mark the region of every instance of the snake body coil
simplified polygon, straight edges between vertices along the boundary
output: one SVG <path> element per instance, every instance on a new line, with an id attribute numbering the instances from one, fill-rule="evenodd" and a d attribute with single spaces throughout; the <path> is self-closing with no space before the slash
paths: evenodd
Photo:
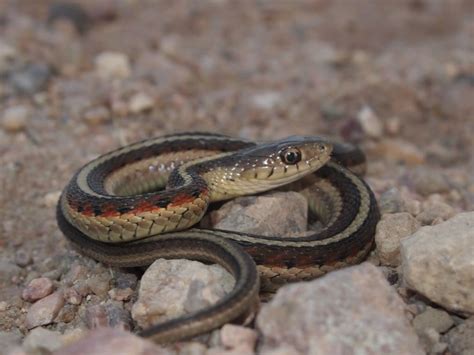
<path id="1" fill-rule="evenodd" d="M 130 267 L 149 265 L 158 258 L 185 258 L 220 264 L 233 274 L 237 282 L 232 292 L 214 305 L 193 314 L 159 324 L 145 330 L 141 334 L 163 344 L 201 334 L 244 315 L 257 302 L 259 289 L 259 273 L 265 288 L 272 289 L 284 282 L 311 279 L 333 269 L 359 262 L 364 259 L 372 247 L 375 228 L 379 214 L 373 194 L 363 180 L 345 166 L 354 167 L 365 163 L 365 156 L 358 150 L 350 146 L 332 143 L 317 137 L 292 137 L 276 142 L 260 144 L 215 134 L 187 133 L 162 137 L 133 144 L 104 155 L 87 164 L 76 173 L 64 190 L 57 207 L 58 225 L 65 235 L 81 253 L 113 266 Z M 297 181 L 307 197 L 311 211 L 323 224 L 323 228 L 301 237 L 272 237 L 222 230 L 190 228 L 202 218 L 210 202 L 261 192 Z"/>

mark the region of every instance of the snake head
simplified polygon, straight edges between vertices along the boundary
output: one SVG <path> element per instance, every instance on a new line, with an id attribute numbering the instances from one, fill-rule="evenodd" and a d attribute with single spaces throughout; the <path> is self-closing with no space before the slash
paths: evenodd
<path id="1" fill-rule="evenodd" d="M 324 165 L 330 158 L 332 150 L 332 144 L 320 137 L 292 136 L 281 140 L 265 143 L 238 151 L 219 162 L 220 166 L 207 174 L 206 180 L 210 181 L 213 188 L 211 200 L 215 201 L 265 191 L 287 184 L 315 171 Z"/>

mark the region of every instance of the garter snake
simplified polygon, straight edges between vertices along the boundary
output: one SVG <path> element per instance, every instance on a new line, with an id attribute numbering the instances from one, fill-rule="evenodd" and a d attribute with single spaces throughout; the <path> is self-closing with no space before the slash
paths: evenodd
<path id="1" fill-rule="evenodd" d="M 333 269 L 359 262 L 364 259 L 372 247 L 375 228 L 379 214 L 373 193 L 363 180 L 348 168 L 365 163 L 365 156 L 356 148 L 315 137 L 289 137 L 279 141 L 261 144 L 217 134 L 203 133 L 184 133 L 150 139 L 117 149 L 88 163 L 77 172 L 65 188 L 58 203 L 57 214 L 58 225 L 68 240 L 82 253 L 111 266 L 126 267 L 147 266 L 158 258 L 184 258 L 220 264 L 233 274 L 236 280 L 234 288 L 229 294 L 212 306 L 190 315 L 161 323 L 144 330 L 140 334 L 161 343 L 168 343 L 207 332 L 244 315 L 256 302 L 260 286 L 259 279 L 269 288 L 287 281 L 311 279 Z M 209 203 L 248 194 L 254 194 L 297 181 L 307 195 L 311 210 L 324 224 L 324 228 L 299 237 L 272 237 L 223 230 L 190 228 L 203 217 Z"/>

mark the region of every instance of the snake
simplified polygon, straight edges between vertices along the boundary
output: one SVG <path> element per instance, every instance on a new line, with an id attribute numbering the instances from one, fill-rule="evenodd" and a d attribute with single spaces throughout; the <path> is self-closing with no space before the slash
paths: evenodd
<path id="1" fill-rule="evenodd" d="M 116 149 L 87 163 L 75 173 L 62 192 L 57 205 L 57 222 L 61 231 L 76 250 L 85 255 L 112 267 L 141 267 L 149 265 L 159 258 L 172 259 L 188 259 L 221 265 L 233 275 L 235 282 L 233 289 L 219 301 L 199 311 L 162 322 L 141 330 L 138 334 L 160 343 L 170 343 L 209 332 L 227 323 L 241 319 L 257 308 L 261 288 L 275 289 L 288 282 L 313 279 L 332 270 L 362 262 L 372 250 L 379 212 L 374 194 L 360 175 L 367 161 L 362 151 L 352 145 L 317 136 L 293 136 L 278 140 L 260 143 L 215 133 L 186 132 L 152 138 Z M 208 209 L 222 201 L 245 195 L 254 195 L 273 189 L 290 189 L 297 188 L 308 200 L 310 219 L 320 222 L 313 230 L 299 236 L 268 236 L 242 232 L 198 227 L 199 223 Z"/>

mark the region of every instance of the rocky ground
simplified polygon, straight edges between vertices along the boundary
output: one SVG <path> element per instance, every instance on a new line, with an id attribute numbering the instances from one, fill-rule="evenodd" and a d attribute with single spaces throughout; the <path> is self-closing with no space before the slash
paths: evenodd
<path id="1" fill-rule="evenodd" d="M 71 8 L 49 0 L 29 1 L 0 1 L 0 332 L 1 354 L 93 354 L 116 353 L 133 354 L 345 354 L 360 353 L 420 354 L 474 354 L 474 211 L 474 193 L 474 6 L 471 0 L 397 0 L 380 2 L 365 0 L 238 1 L 220 0 L 186 1 L 83 0 Z M 263 305 L 250 327 L 230 325 L 193 341 L 162 348 L 129 333 L 152 322 L 194 310 L 216 301 L 232 288 L 233 279 L 221 268 L 183 261 L 157 261 L 142 278 L 139 273 L 107 267 L 72 251 L 55 225 L 55 204 L 62 188 L 78 167 L 104 152 L 134 141 L 172 132 L 199 129 L 255 139 L 274 139 L 295 134 L 326 134 L 360 145 L 369 156 L 367 180 L 378 199 L 383 216 L 377 228 L 376 247 L 365 264 L 332 272 L 312 282 L 293 284 L 282 288 L 271 301 Z M 297 211 L 302 196 L 292 193 L 232 203 L 226 210 L 251 219 L 255 211 L 293 203 Z M 262 220 L 256 222 L 262 229 L 269 225 Z"/>

